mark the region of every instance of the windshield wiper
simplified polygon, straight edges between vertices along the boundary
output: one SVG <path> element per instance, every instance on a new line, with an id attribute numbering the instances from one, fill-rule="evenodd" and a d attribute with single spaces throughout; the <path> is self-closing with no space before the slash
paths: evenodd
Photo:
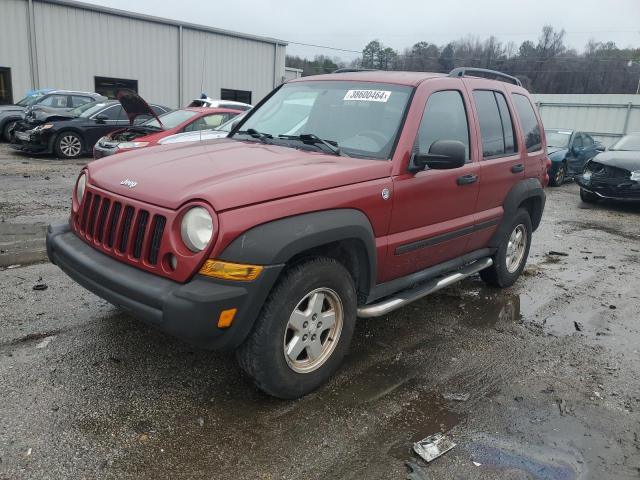
<path id="1" fill-rule="evenodd" d="M 322 139 L 314 134 L 310 133 L 308 134 L 302 134 L 297 136 L 293 135 L 279 135 L 278 138 L 287 139 L 299 140 L 306 144 L 315 145 L 322 145 L 326 147 L 331 153 L 337 156 L 343 155 L 348 156 L 348 155 L 342 153 L 340 148 L 336 141 L 329 141 Z"/>
<path id="2" fill-rule="evenodd" d="M 251 136 L 251 137 L 259 139 L 262 143 L 269 144 L 271 143 L 267 140 L 274 138 L 271 134 L 259 132 L 253 128 L 249 128 L 249 129 L 241 131 L 235 132 L 238 134 L 246 134 Z"/>

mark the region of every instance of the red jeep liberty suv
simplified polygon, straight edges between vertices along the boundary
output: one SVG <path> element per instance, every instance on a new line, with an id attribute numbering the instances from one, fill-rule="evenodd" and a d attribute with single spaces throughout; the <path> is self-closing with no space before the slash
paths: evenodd
<path id="1" fill-rule="evenodd" d="M 336 371 L 349 346 L 357 317 L 381 316 L 477 272 L 490 286 L 511 287 L 525 267 L 533 233 L 541 222 L 549 167 L 542 124 L 529 95 L 517 79 L 495 71 L 459 68 L 447 75 L 415 72 L 347 71 L 298 79 L 278 87 L 232 129 L 227 138 L 193 144 L 164 145 L 105 158 L 85 166 L 76 183 L 69 224 L 48 227 L 47 246 L 49 259 L 84 287 L 157 327 L 203 348 L 235 350 L 241 367 L 263 391 L 281 398 L 296 398 L 317 388 Z"/>

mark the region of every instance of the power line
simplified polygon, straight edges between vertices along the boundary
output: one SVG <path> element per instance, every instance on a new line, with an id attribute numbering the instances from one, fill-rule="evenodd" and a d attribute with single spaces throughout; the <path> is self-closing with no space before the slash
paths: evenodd
<path id="1" fill-rule="evenodd" d="M 292 44 L 306 46 L 318 48 L 327 49 L 336 51 L 340 51 L 354 53 L 361 54 L 362 52 L 360 51 L 345 49 L 334 47 L 320 45 L 310 44 L 298 42 L 290 41 L 286 41 L 290 44 Z"/>

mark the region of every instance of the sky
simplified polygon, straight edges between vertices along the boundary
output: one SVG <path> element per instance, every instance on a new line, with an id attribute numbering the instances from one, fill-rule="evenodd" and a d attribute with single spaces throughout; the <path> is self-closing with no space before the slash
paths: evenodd
<path id="1" fill-rule="evenodd" d="M 83 0 L 90 3 L 246 33 L 273 37 L 291 42 L 287 49 L 287 54 L 311 57 L 318 54 L 340 57 L 347 61 L 359 57 L 358 53 L 297 45 L 293 42 L 318 45 L 360 52 L 369 41 L 375 39 L 400 51 L 420 41 L 426 41 L 440 45 L 470 35 L 484 39 L 492 35 L 504 42 L 514 41 L 517 45 L 528 39 L 536 41 L 543 26 L 547 24 L 566 31 L 565 44 L 580 51 L 591 38 L 597 41 L 614 41 L 618 47 L 640 47 L 640 0 L 451 0 L 442 2 L 431 0 L 396 0 L 385 2 L 361 2 L 345 0 L 280 0 L 247 0 L 223 2 L 219 0 Z"/>

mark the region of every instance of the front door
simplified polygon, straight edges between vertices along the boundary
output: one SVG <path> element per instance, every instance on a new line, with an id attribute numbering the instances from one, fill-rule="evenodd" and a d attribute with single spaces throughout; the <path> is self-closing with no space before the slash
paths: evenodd
<path id="1" fill-rule="evenodd" d="M 387 279 L 397 278 L 459 256 L 465 252 L 469 237 L 474 227 L 474 215 L 478 189 L 478 164 L 474 159 L 475 155 L 469 127 L 468 114 L 469 110 L 468 99 L 461 80 L 459 89 L 451 89 L 451 82 L 441 82 L 434 80 L 421 87 L 430 89 L 421 122 L 415 139 L 414 152 L 428 153 L 431 145 L 437 140 L 456 140 L 465 144 L 467 162 L 463 167 L 447 170 L 426 169 L 415 174 L 404 172 L 394 178 L 393 195 L 394 199 L 387 255 L 388 259 L 386 274 Z M 446 90 L 438 89 L 447 86 Z"/>

